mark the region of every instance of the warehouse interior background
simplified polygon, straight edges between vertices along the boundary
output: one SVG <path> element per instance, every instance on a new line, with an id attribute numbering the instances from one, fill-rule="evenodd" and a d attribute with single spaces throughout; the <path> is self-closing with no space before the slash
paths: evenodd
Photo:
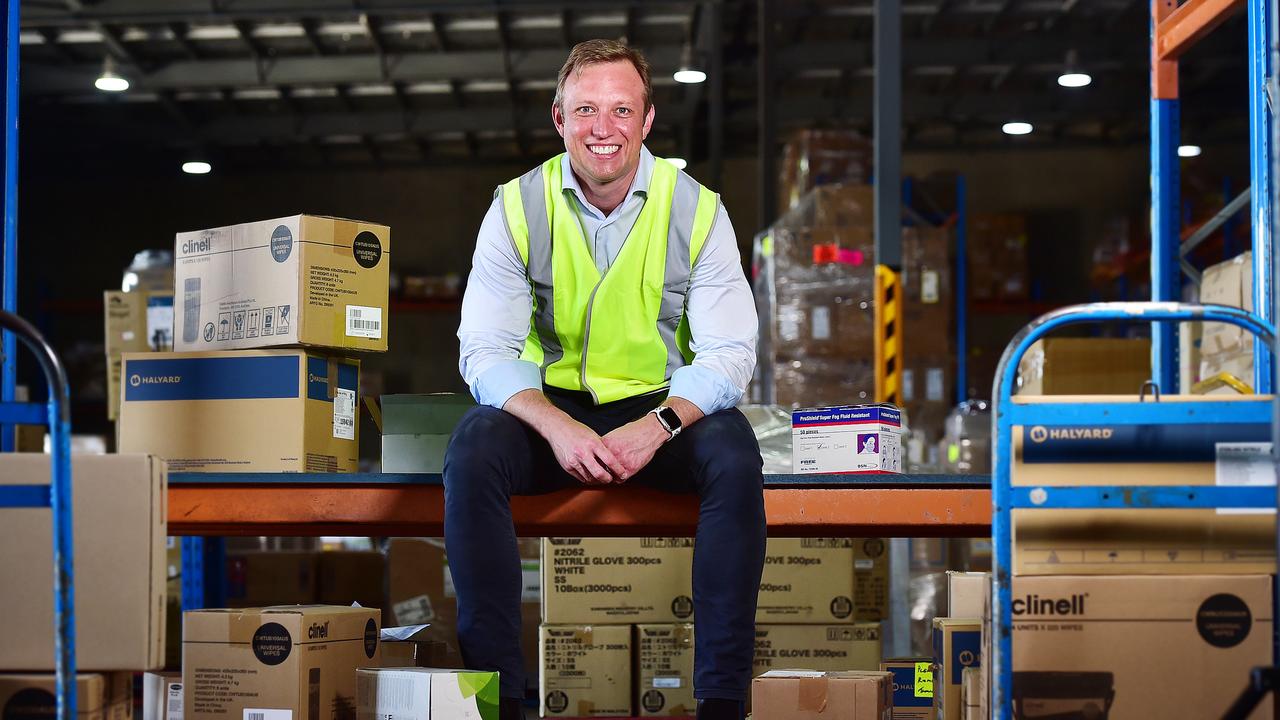
<path id="1" fill-rule="evenodd" d="M 293 2 L 286 0 L 32 0 L 21 5 L 20 312 L 35 320 L 70 366 L 77 431 L 107 434 L 102 364 L 102 290 L 116 288 L 137 251 L 169 248 L 176 232 L 302 213 L 334 215 L 385 223 L 393 229 L 393 275 L 442 278 L 449 289 L 466 276 L 477 228 L 496 186 L 562 149 L 549 118 L 556 71 L 573 43 L 593 37 L 625 38 L 651 59 L 657 118 L 648 146 L 658 155 L 687 158 L 692 176 L 722 193 L 749 265 L 752 239 L 767 218 L 759 199 L 760 152 L 779 157 L 790 134 L 802 128 L 851 129 L 872 136 L 872 1 L 774 2 L 768 36 L 774 81 L 761 85 L 759 8 L 755 2 L 439 1 L 416 5 L 384 0 Z M 972 395 L 986 398 L 995 358 L 1015 329 L 1045 309 L 1079 301 L 1149 298 L 1147 266 L 1114 255 L 1141 256 L 1148 238 L 1149 6 L 1137 0 L 905 0 L 903 10 L 903 172 L 923 188 L 946 188 L 958 173 L 967 181 L 969 213 L 1017 213 L 1027 217 L 1031 287 L 1027 301 L 974 304 L 970 336 Z M 1182 162 L 1184 220 L 1202 219 L 1249 185 L 1243 12 L 1190 51 L 1181 77 L 1183 142 L 1202 149 Z M 465 391 L 456 368 L 457 299 L 445 296 L 393 302 L 390 353 L 363 358 L 377 392 Z M 674 82 L 672 72 L 687 61 L 703 66 L 709 80 L 692 86 Z M 119 94 L 94 89 L 106 62 L 131 85 Z M 1060 87 L 1056 79 L 1070 67 L 1093 76 L 1087 87 Z M 778 123 L 775 144 L 759 147 L 762 112 Z M 1000 127 L 1013 119 L 1033 123 L 1030 135 L 1005 135 Z M 208 175 L 185 175 L 180 167 L 193 159 L 211 163 Z M 1219 240 L 1203 248 L 1207 265 L 1224 257 Z M 1239 223 L 1236 253 L 1247 248 L 1247 223 Z"/>

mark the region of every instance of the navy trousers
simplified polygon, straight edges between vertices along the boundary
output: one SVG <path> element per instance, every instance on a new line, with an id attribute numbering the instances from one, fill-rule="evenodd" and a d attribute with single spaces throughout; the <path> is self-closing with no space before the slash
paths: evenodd
<path id="1" fill-rule="evenodd" d="M 708 415 L 659 449 L 652 462 L 628 482 L 672 492 L 698 494 L 700 501 L 693 562 L 695 641 L 695 697 L 745 701 L 748 696 L 753 653 L 756 600 L 764 560 L 766 532 L 762 487 L 762 461 L 752 429 L 741 412 L 733 409 Z M 467 413 L 452 436 L 444 464 L 446 546 L 458 604 L 458 639 L 463 658 L 468 668 L 499 671 L 501 696 L 523 699 L 526 679 L 520 647 L 521 572 L 509 497 L 538 494 L 581 485 L 559 466 L 547 442 L 510 413 L 482 405 Z M 642 416 L 665 398 L 659 393 L 593 407 L 589 395 L 548 390 L 547 397 L 565 412 L 602 435 Z"/>

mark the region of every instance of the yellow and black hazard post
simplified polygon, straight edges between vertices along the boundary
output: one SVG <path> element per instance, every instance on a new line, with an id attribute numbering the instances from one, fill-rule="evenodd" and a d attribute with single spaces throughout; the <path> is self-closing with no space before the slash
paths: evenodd
<path id="1" fill-rule="evenodd" d="M 875 269 L 874 305 L 875 335 L 874 341 L 875 383 L 875 401 L 901 406 L 902 378 L 902 326 L 900 273 L 890 266 L 877 265 Z"/>

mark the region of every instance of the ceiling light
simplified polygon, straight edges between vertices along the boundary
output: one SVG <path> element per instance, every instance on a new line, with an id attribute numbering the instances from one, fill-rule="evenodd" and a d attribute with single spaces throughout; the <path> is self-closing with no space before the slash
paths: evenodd
<path id="1" fill-rule="evenodd" d="M 1024 122 L 1009 122 L 1002 125 L 1002 130 L 1005 134 L 1012 135 L 1023 135 L 1030 134 L 1034 128 L 1030 123 Z"/>
<path id="2" fill-rule="evenodd" d="M 699 63 L 695 62 L 692 45 L 686 43 L 682 51 L 681 63 L 679 68 L 673 74 L 673 79 L 677 82 L 687 84 L 695 84 L 704 82 L 707 78 L 706 74 L 700 67 Z"/>
<path id="3" fill-rule="evenodd" d="M 1061 87 L 1076 88 L 1088 86 L 1092 81 L 1090 74 L 1079 72 L 1066 72 L 1058 77 L 1057 82 Z"/>
<path id="4" fill-rule="evenodd" d="M 1178 151 L 1178 156 L 1186 158 L 1201 156 L 1202 150 L 1201 146 L 1188 144 L 1179 146 Z"/>
<path id="5" fill-rule="evenodd" d="M 674 165 L 677 169 L 682 170 L 686 169 L 688 163 L 685 159 L 677 157 L 673 157 L 671 158 L 667 158 L 667 161 Z"/>
<path id="6" fill-rule="evenodd" d="M 210 163 L 202 161 L 189 161 L 183 163 L 182 168 L 183 172 L 189 174 L 207 174 L 211 172 L 211 167 Z"/>
<path id="7" fill-rule="evenodd" d="M 114 59 L 109 54 L 104 59 L 103 69 L 101 74 L 95 81 L 95 87 L 101 91 L 110 92 L 121 92 L 127 90 L 130 85 L 128 80 L 118 74 Z"/>

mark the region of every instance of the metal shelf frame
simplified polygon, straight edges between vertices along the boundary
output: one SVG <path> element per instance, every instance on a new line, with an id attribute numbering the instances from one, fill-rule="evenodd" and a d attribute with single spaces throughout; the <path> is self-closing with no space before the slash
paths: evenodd
<path id="1" fill-rule="evenodd" d="M 1150 156 L 1151 160 L 1151 289 L 1153 302 L 1173 302 L 1181 299 L 1182 256 L 1178 149 L 1180 142 L 1179 58 L 1197 42 L 1241 8 L 1247 6 L 1249 87 L 1250 169 L 1251 185 L 1249 190 L 1254 312 L 1265 321 L 1274 322 L 1272 273 L 1274 264 L 1272 206 L 1275 190 L 1272 163 L 1272 114 L 1268 98 L 1268 83 L 1272 82 L 1272 61 L 1268 40 L 1274 20 L 1274 0 L 1188 0 L 1180 5 L 1177 0 L 1151 0 Z M 1178 391 L 1178 333 L 1175 325 L 1163 323 L 1152 326 L 1152 355 L 1153 381 L 1165 392 Z M 1260 342 L 1254 342 L 1254 389 L 1263 394 L 1274 392 L 1271 352 Z M 1280 102 L 1280 97 L 1272 97 L 1270 103 Z"/>
<path id="2" fill-rule="evenodd" d="M 1181 486 L 1012 486 L 1013 441 L 1015 429 L 1093 426 L 1145 426 L 1197 424 L 1253 426 L 1271 425 L 1273 437 L 1278 425 L 1273 420 L 1279 406 L 1271 399 L 1224 401 L 1155 400 L 1137 403 L 1044 403 L 1014 402 L 1013 393 L 1016 367 L 1033 343 L 1057 329 L 1073 324 L 1107 322 L 1157 322 L 1216 321 L 1235 325 L 1253 333 L 1266 350 L 1274 347 L 1276 334 L 1272 323 L 1235 307 L 1173 303 L 1100 303 L 1068 307 L 1046 314 L 1023 328 L 1006 349 L 998 367 L 993 394 L 993 543 L 993 657 L 983 660 L 992 663 L 992 696 L 993 718 L 1008 720 L 1013 717 L 1012 510 L 1057 509 L 1212 508 L 1277 508 L 1277 487 Z"/>

